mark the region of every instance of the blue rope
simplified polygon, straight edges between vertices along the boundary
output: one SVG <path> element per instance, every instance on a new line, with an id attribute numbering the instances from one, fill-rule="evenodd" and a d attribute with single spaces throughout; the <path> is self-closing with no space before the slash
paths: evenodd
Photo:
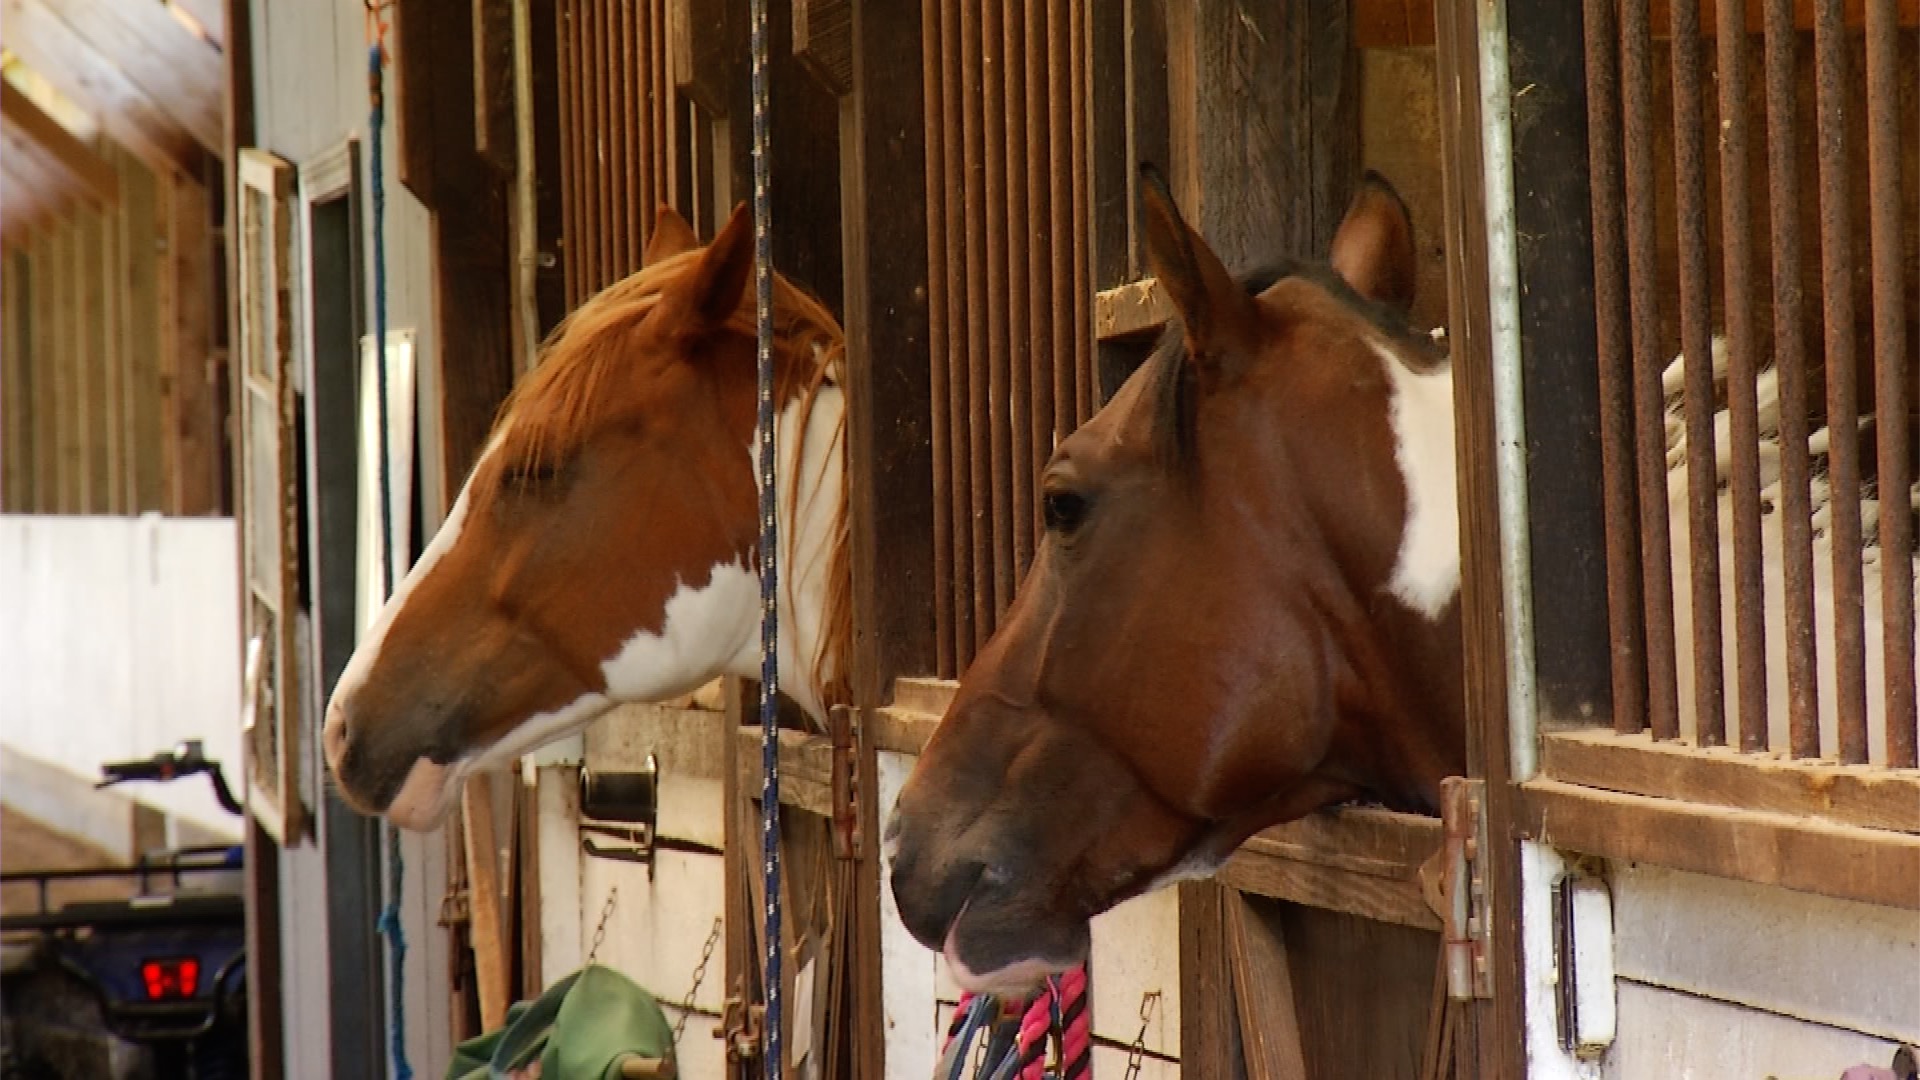
<path id="1" fill-rule="evenodd" d="M 760 708 L 763 742 L 762 832 L 765 882 L 766 1016 L 765 1077 L 780 1080 L 783 1067 L 783 1051 L 779 825 L 780 810 L 776 695 L 778 691 L 777 542 L 775 463 L 771 214 L 769 199 L 769 114 L 767 13 L 765 0 L 751 0 L 752 141 L 758 391 L 758 453 L 761 530 L 760 542 L 762 611 Z"/>
<path id="2" fill-rule="evenodd" d="M 373 213 L 372 234 L 375 326 L 374 347 L 378 405 L 378 438 L 381 534 L 386 544 L 392 544 L 392 522 L 390 456 L 387 445 L 389 399 L 385 353 L 387 326 L 384 231 L 385 199 L 383 181 L 383 49 L 377 33 L 369 47 L 371 182 Z M 404 996 L 404 962 L 407 949 L 401 915 L 404 873 L 400 830 L 389 824 L 386 828 L 388 843 L 388 901 L 378 920 L 378 929 L 388 939 L 390 956 L 389 978 L 390 1050 L 394 1080 L 412 1080 L 413 1072 L 406 1054 Z M 392 554 L 383 551 L 379 570 L 383 596 L 392 594 Z"/>

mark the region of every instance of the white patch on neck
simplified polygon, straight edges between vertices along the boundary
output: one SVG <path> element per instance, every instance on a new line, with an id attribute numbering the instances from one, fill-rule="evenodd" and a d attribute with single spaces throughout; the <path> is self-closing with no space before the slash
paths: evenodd
<path id="1" fill-rule="evenodd" d="M 688 693 L 733 667 L 744 652 L 757 651 L 759 588 L 757 576 L 739 560 L 711 567 L 707 582 L 695 588 L 683 582 L 666 603 L 658 632 L 639 630 L 602 664 L 607 696 L 616 701 L 653 702 Z"/>
<path id="2" fill-rule="evenodd" d="M 1390 419 L 1395 438 L 1395 454 L 1407 494 L 1406 520 L 1388 590 L 1411 610 L 1436 619 L 1457 593 L 1460 585 L 1459 531 L 1451 369 L 1447 365 L 1430 374 L 1417 374 L 1388 347 L 1377 341 L 1371 344 L 1385 365 L 1391 385 Z"/>

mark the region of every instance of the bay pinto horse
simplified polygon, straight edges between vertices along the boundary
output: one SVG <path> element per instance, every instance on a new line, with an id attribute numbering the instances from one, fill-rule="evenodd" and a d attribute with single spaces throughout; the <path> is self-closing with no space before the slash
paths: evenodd
<path id="1" fill-rule="evenodd" d="M 962 986 L 1015 992 L 1086 957 L 1090 918 L 1131 897 L 1183 877 L 1206 876 L 1252 832 L 1358 796 L 1413 811 L 1437 811 L 1441 779 L 1466 769 L 1451 369 L 1431 341 L 1406 325 L 1416 277 L 1412 224 L 1396 191 L 1370 173 L 1332 240 L 1330 266 L 1290 265 L 1247 282 L 1235 281 L 1147 169 L 1143 208 L 1151 266 L 1180 323 L 1094 418 L 1059 445 L 1042 476 L 1044 540 L 999 630 L 972 664 L 900 796 L 887 829 L 892 887 L 905 925 L 926 946 L 943 951 Z"/>
<path id="2" fill-rule="evenodd" d="M 420 831 L 442 822 L 464 778 L 579 729 L 617 703 L 661 701 L 689 693 L 722 673 L 758 677 L 761 610 L 756 452 L 757 399 L 751 220 L 743 203 L 709 246 L 701 248 L 688 224 L 664 206 L 638 273 L 603 290 L 556 327 L 537 367 L 514 391 L 449 515 L 357 647 L 328 702 L 323 739 L 326 759 L 341 795 L 356 809 Z M 781 688 L 817 722 L 847 697 L 848 583 L 846 548 L 841 328 L 822 305 L 776 277 L 776 430 L 781 548 L 779 603 Z"/>

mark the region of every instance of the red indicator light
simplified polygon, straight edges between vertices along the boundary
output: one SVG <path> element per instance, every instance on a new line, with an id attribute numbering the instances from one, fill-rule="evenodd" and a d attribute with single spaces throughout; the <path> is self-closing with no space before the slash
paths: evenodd
<path id="1" fill-rule="evenodd" d="M 197 990 L 200 963 L 197 958 L 185 957 L 144 961 L 141 966 L 141 974 L 148 998 L 155 1001 L 192 998 Z"/>

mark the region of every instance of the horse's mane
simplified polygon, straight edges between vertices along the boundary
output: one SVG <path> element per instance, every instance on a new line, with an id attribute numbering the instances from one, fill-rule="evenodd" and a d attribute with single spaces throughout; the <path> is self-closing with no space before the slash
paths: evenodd
<path id="1" fill-rule="evenodd" d="M 523 467 L 556 462 L 578 446 L 617 401 L 611 380 L 646 360 L 632 354 L 633 332 L 656 307 L 667 287 L 694 268 L 703 247 L 664 258 L 603 289 L 562 320 L 541 346 L 536 367 L 520 381 L 502 405 L 492 430 L 495 440 L 511 430 L 518 463 Z M 798 399 L 801 405 L 796 418 L 801 446 L 821 389 L 839 384 L 844 360 L 844 334 L 836 319 L 819 300 L 775 273 L 774 290 L 776 412 Z M 827 552 L 827 589 L 821 641 L 812 666 L 823 706 L 850 703 L 851 575 L 847 560 L 848 537 L 844 475 Z M 750 289 L 725 327 L 752 339 L 756 332 L 756 313 Z M 801 476 L 789 476 L 784 485 L 788 521 L 798 521 Z M 782 575 L 790 589 L 795 569 L 790 546 L 781 559 Z M 844 410 L 832 438 L 844 440 Z M 782 546 L 791 545 L 795 538 L 788 528 Z"/>

